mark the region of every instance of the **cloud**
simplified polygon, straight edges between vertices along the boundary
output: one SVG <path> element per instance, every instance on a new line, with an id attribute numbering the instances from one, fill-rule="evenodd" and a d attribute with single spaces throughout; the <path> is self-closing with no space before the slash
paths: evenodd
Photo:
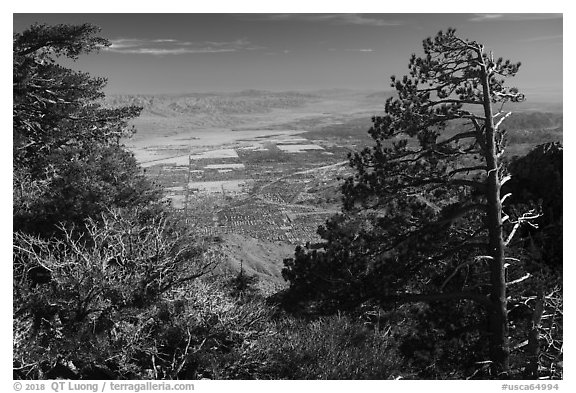
<path id="1" fill-rule="evenodd" d="M 131 54 L 146 54 L 162 56 L 163 55 L 180 55 L 187 54 L 208 53 L 212 53 L 235 52 L 237 49 L 225 49 L 203 48 L 194 49 L 190 48 L 129 48 L 131 49 L 115 50 L 109 50 L 116 53 Z"/>
<path id="2" fill-rule="evenodd" d="M 152 40 L 152 42 L 157 43 L 161 43 L 174 42 L 178 42 L 177 40 L 173 39 L 154 39 L 156 40 Z"/>
<path id="3" fill-rule="evenodd" d="M 253 19 L 275 21 L 301 21 L 317 23 L 327 23 L 341 25 L 354 25 L 377 26 L 395 26 L 402 25 L 404 22 L 393 20 L 388 20 L 377 17 L 379 14 L 370 14 L 366 15 L 360 14 L 256 14 L 249 17 Z"/>
<path id="4" fill-rule="evenodd" d="M 348 51 L 363 52 L 375 52 L 375 50 L 371 48 L 360 48 L 358 49 L 347 49 Z"/>
<path id="5" fill-rule="evenodd" d="M 134 54 L 155 55 L 159 56 L 168 55 L 178 55 L 208 53 L 220 53 L 235 52 L 245 50 L 253 50 L 264 49 L 264 47 L 254 45 L 245 39 L 239 39 L 234 41 L 224 42 L 207 41 L 201 42 L 196 42 L 182 41 L 174 39 L 145 39 L 120 38 L 111 40 L 111 46 L 105 49 L 110 52 L 125 54 Z"/>
<path id="6" fill-rule="evenodd" d="M 530 14 L 523 14 L 501 13 L 503 14 L 495 13 L 486 13 L 482 14 L 477 14 L 469 20 L 475 22 L 498 21 L 525 21 L 540 20 L 561 19 L 563 14 L 555 14 L 551 13 L 545 14 L 538 14 L 534 13 Z"/>
<path id="7" fill-rule="evenodd" d="M 144 44 L 143 40 L 134 39 L 120 38 L 122 39 L 111 40 L 111 46 L 105 49 L 113 51 L 117 50 L 121 50 L 127 48 L 131 48 L 140 46 Z"/>

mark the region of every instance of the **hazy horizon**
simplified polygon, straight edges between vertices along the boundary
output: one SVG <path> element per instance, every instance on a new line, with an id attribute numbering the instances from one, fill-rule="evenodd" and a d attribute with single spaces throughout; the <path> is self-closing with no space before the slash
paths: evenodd
<path id="1" fill-rule="evenodd" d="M 562 102 L 562 14 L 13 14 L 13 32 L 20 32 L 34 23 L 92 23 L 102 28 L 101 35 L 110 40 L 112 46 L 96 54 L 82 56 L 72 67 L 109 79 L 106 94 L 178 94 L 235 92 L 246 90 L 283 91 L 311 91 L 341 89 L 368 91 L 390 91 L 389 79 L 391 75 L 401 76 L 407 73 L 408 60 L 412 53 L 421 54 L 422 39 L 454 26 L 461 37 L 483 42 L 494 55 L 523 63 L 518 75 L 508 83 L 524 91 L 534 101 Z"/>

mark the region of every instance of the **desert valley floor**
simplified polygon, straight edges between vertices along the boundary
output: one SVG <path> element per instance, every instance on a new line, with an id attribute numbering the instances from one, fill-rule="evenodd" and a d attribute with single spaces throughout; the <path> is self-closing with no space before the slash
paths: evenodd
<path id="1" fill-rule="evenodd" d="M 166 197 L 174 208 L 185 214 L 189 226 L 195 228 L 201 236 L 222 239 L 222 248 L 228 259 L 228 267 L 237 268 L 241 265 L 250 273 L 265 277 L 267 281 L 281 283 L 282 259 L 293 255 L 295 246 L 318 241 L 317 227 L 340 209 L 339 189 L 342 179 L 350 175 L 347 154 L 369 144 L 368 130 L 371 116 L 383 105 L 384 99 L 376 99 L 368 94 L 346 91 L 314 94 L 249 92 L 227 95 L 172 97 L 131 97 L 129 103 L 144 106 L 143 115 L 134 122 L 137 132 L 126 144 L 148 175 L 164 188 Z M 119 97 L 121 103 L 126 103 L 127 97 Z"/>

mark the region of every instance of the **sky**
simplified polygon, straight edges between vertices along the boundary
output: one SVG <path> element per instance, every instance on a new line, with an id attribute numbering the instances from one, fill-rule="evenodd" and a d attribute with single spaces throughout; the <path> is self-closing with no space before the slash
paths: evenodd
<path id="1" fill-rule="evenodd" d="M 563 14 L 407 14 L 352 14 L 336 13 L 314 14 L 239 14 L 159 13 L 137 14 L 48 14 L 14 13 L 13 18 L 13 32 L 20 32 L 35 22 L 48 24 L 89 22 L 100 27 L 102 36 L 111 41 L 111 46 L 97 54 L 81 57 L 73 67 L 108 79 L 107 93 L 181 93 L 254 89 L 275 90 L 311 90 L 339 88 L 389 90 L 390 75 L 405 75 L 410 54 L 422 54 L 422 40 L 447 27 L 455 27 L 459 36 L 480 42 L 496 56 L 522 62 L 521 70 L 511 83 L 529 94 L 533 92 L 542 98 L 559 100 L 562 94 Z"/>

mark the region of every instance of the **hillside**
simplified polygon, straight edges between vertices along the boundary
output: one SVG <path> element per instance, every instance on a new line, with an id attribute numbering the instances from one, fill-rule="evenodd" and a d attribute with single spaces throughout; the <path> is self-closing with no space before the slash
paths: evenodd
<path id="1" fill-rule="evenodd" d="M 226 262 L 224 266 L 226 268 L 235 275 L 242 268 L 247 275 L 258 277 L 264 286 L 284 287 L 286 284 L 281 276 L 281 271 L 283 267 L 283 259 L 293 256 L 294 250 L 294 246 L 283 242 L 277 242 L 265 241 L 238 234 L 228 234 L 223 236 L 222 251 L 225 257 Z"/>

